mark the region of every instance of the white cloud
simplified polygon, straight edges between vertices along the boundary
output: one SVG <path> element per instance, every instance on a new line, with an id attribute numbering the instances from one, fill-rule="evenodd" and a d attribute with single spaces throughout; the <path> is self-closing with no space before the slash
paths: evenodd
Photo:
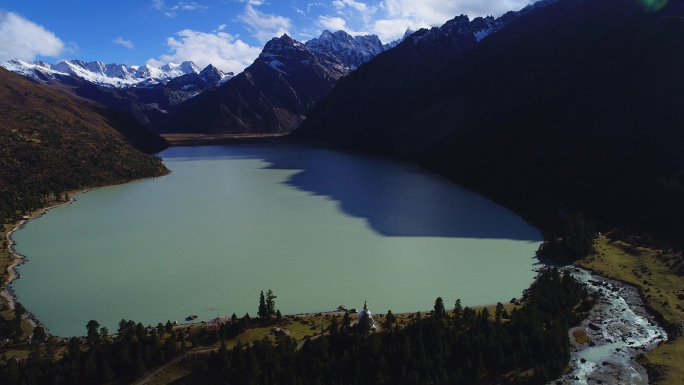
<path id="1" fill-rule="evenodd" d="M 406 18 L 414 20 L 420 20 L 432 25 L 440 25 L 449 20 L 459 15 L 463 14 L 467 15 L 472 19 L 476 17 L 491 15 L 497 17 L 510 10 L 517 10 L 536 0 L 429 0 L 425 0 L 418 2 L 411 0 L 385 0 L 381 2 L 381 7 L 386 10 L 389 18 Z"/>
<path id="2" fill-rule="evenodd" d="M 368 26 L 377 10 L 377 7 L 367 5 L 367 4 L 353 0 L 332 0 L 332 6 L 338 14 L 347 20 L 358 21 L 353 23 L 355 26 L 365 28 Z"/>
<path id="3" fill-rule="evenodd" d="M 202 68 L 211 64 L 224 71 L 240 72 L 257 58 L 261 51 L 259 47 L 252 47 L 240 40 L 235 36 L 223 32 L 211 33 L 205 33 L 187 29 L 177 33 L 179 39 L 172 37 L 167 38 L 167 44 L 173 53 L 168 55 L 163 55 L 158 59 L 151 59 L 146 63 L 155 66 L 170 62 L 178 63 L 184 61 L 192 61 Z"/>
<path id="4" fill-rule="evenodd" d="M 371 6 L 371 7 L 367 6 L 365 3 L 357 2 L 353 0 L 334 0 L 332 3 L 336 9 L 341 9 L 347 6 L 351 7 L 359 11 L 364 12 L 368 12 L 372 13 L 375 12 L 376 8 Z"/>
<path id="5" fill-rule="evenodd" d="M 122 45 L 128 48 L 129 49 L 134 49 L 134 46 L 131 40 L 125 40 L 121 37 L 117 37 L 117 38 L 113 40 L 114 43 Z"/>
<path id="6" fill-rule="evenodd" d="M 198 4 L 196 2 L 192 2 L 188 3 L 180 2 L 179 7 L 184 10 L 196 10 L 203 11 L 209 9 L 209 7 Z"/>
<path id="7" fill-rule="evenodd" d="M 259 0 L 238 0 L 239 2 L 248 3 L 248 4 L 257 6 L 261 5 L 265 3 L 265 1 Z"/>
<path id="8" fill-rule="evenodd" d="M 238 16 L 238 19 L 247 25 L 247 29 L 252 33 L 254 37 L 262 43 L 264 43 L 274 37 L 278 37 L 288 32 L 292 25 L 290 19 L 285 17 L 263 13 L 255 9 L 249 4 L 245 6 L 244 12 Z"/>
<path id="9" fill-rule="evenodd" d="M 407 28 L 416 29 L 442 25 L 447 21 L 461 14 L 468 15 L 471 20 L 477 17 L 482 17 L 490 15 L 497 17 L 510 10 L 518 10 L 537 0 L 424 0 L 420 1 L 410 0 L 383 0 L 380 4 L 380 9 L 384 12 L 383 18 L 374 20 L 368 28 L 380 37 L 381 41 L 386 42 L 402 37 Z M 334 0 L 346 2 L 354 0 Z"/>
<path id="10" fill-rule="evenodd" d="M 334 32 L 339 30 L 343 30 L 353 36 L 364 35 L 370 34 L 366 31 L 356 31 L 349 27 L 345 19 L 339 17 L 331 16 L 319 15 L 317 21 L 316 19 L 316 24 L 323 28 Z"/>
<path id="11" fill-rule="evenodd" d="M 307 6 L 307 13 L 310 13 L 312 7 L 325 7 L 327 6 L 323 3 L 308 3 Z"/>
<path id="12" fill-rule="evenodd" d="M 417 30 L 421 28 L 431 28 L 427 23 L 408 19 L 390 19 L 388 20 L 376 20 L 370 28 L 373 34 L 377 35 L 383 43 L 389 43 L 402 37 L 407 29 Z"/>
<path id="13" fill-rule="evenodd" d="M 17 58 L 23 60 L 30 61 L 34 60 L 37 55 L 56 57 L 69 50 L 69 48 L 65 47 L 65 43 L 52 32 L 47 30 L 42 26 L 32 22 L 15 13 L 0 11 L 0 62 Z"/>
<path id="14" fill-rule="evenodd" d="M 195 2 L 180 2 L 176 5 L 168 7 L 163 0 L 152 0 L 152 8 L 156 9 L 163 12 L 167 17 L 174 17 L 177 15 L 176 10 L 191 11 L 205 11 L 211 7 L 202 5 Z"/>
<path id="15" fill-rule="evenodd" d="M 331 31 L 344 30 L 347 28 L 345 19 L 338 17 L 319 15 L 317 22 L 322 27 Z"/>
<path id="16" fill-rule="evenodd" d="M 151 6 L 154 8 L 161 11 L 164 11 L 166 8 L 165 4 L 163 0 L 152 0 L 153 5 Z"/>
<path id="17" fill-rule="evenodd" d="M 222 24 L 218 26 L 217 29 L 219 31 L 220 31 L 224 30 L 227 25 L 226 24 Z"/>

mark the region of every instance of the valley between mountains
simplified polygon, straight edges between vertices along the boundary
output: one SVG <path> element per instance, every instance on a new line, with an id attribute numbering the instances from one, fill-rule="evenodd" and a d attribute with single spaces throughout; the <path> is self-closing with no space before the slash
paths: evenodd
<path id="1" fill-rule="evenodd" d="M 341 29 L 301 42 L 286 34 L 268 40 L 257 58 L 240 73 L 226 72 L 210 64 L 202 69 L 190 61 L 158 67 L 64 60 L 59 62 L 8 60 L 0 71 L 0 260 L 4 268 L 0 350 L 0 384 L 183 383 L 381 384 L 630 383 L 677 384 L 684 380 L 684 257 L 684 109 L 684 4 L 680 1 L 653 3 L 633 0 L 541 0 L 496 18 L 457 15 L 442 25 L 406 32 L 401 39 L 384 44 L 376 35 L 353 36 Z M 262 309 L 202 323 L 144 325 L 138 320 L 121 320 L 118 330 L 106 329 L 111 320 L 93 320 L 82 327 L 83 337 L 53 336 L 14 292 L 11 280 L 30 274 L 31 257 L 18 254 L 13 232 L 38 223 L 46 208 L 79 203 L 74 193 L 146 179 L 128 197 L 152 191 L 152 182 L 205 172 L 187 170 L 207 162 L 207 169 L 222 173 L 209 177 L 211 189 L 225 194 L 215 199 L 196 181 L 193 189 L 173 188 L 179 193 L 197 196 L 147 215 L 156 218 L 173 211 L 186 213 L 165 236 L 181 232 L 179 225 L 208 223 L 213 216 L 231 219 L 250 206 L 251 219 L 239 221 L 232 233 L 276 231 L 260 242 L 278 252 L 289 251 L 300 222 L 310 225 L 312 248 L 339 219 L 337 234 L 358 234 L 347 243 L 372 244 L 357 225 L 385 241 L 436 241 L 461 239 L 535 242 L 534 237 L 491 224 L 481 223 L 494 209 L 473 216 L 469 226 L 448 223 L 482 206 L 472 203 L 461 212 L 450 206 L 451 200 L 427 189 L 441 177 L 512 211 L 544 237 L 534 259 L 536 275 L 529 288 L 508 298 L 465 306 L 446 293 L 412 312 L 374 314 L 352 313 L 341 307 L 287 315 Z M 287 220 L 268 204 L 282 198 L 303 217 Z M 230 230 L 221 235 L 211 228 L 197 248 L 209 248 L 210 239 L 230 240 Z M 342 215 L 335 220 L 303 216 L 315 207 Z M 208 201 L 217 207 L 196 218 L 188 210 Z M 159 194 L 138 211 L 176 201 Z M 249 173 L 260 187 L 274 179 L 276 187 L 255 191 L 243 176 Z M 373 292 L 373 274 L 352 283 Z M 236 202 L 243 197 L 271 197 L 252 206 Z M 332 240 L 330 256 L 353 247 Z M 430 279 L 400 282 L 424 290 Z M 243 263 L 252 267 L 264 262 L 260 253 Z M 305 280 L 309 266 L 280 268 L 281 272 L 297 269 Z M 282 288 L 279 306 L 287 309 L 289 291 Z M 392 254 L 405 255 L 415 244 L 405 243 Z M 407 185 L 398 169 L 415 179 Z M 242 146 L 202 147 L 213 144 Z"/>

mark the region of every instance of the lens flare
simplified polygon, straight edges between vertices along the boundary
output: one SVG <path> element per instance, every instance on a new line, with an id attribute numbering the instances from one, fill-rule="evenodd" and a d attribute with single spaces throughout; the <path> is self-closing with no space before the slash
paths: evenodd
<path id="1" fill-rule="evenodd" d="M 642 2 L 645 6 L 647 10 L 653 11 L 657 11 L 663 8 L 668 2 L 668 0 L 641 0 Z"/>

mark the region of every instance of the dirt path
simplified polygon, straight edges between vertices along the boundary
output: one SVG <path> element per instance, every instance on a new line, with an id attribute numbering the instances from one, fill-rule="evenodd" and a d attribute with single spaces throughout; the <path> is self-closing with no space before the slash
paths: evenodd
<path id="1" fill-rule="evenodd" d="M 165 364 L 151 371 L 151 373 L 142 379 L 133 383 L 133 385 L 140 385 L 145 384 L 154 379 L 155 376 L 165 370 L 172 365 L 175 364 L 181 360 L 188 357 L 192 355 L 198 354 L 205 353 L 218 350 L 218 348 L 213 348 L 209 349 L 195 350 L 189 351 L 177 357 Z"/>

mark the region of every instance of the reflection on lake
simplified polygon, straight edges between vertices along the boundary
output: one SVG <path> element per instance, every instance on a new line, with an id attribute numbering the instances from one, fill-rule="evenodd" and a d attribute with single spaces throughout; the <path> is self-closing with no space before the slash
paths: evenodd
<path id="1" fill-rule="evenodd" d="M 460 297 L 465 305 L 494 303 L 516 297 L 533 281 L 534 253 L 542 239 L 540 233 L 512 212 L 409 163 L 309 146 L 256 145 L 170 148 L 161 154 L 172 174 L 160 178 L 100 189 L 77 197 L 77 203 L 56 208 L 42 218 L 29 222 L 25 229 L 16 233 L 17 250 L 31 260 L 19 269 L 24 278 L 12 284 L 20 301 L 55 333 L 62 336 L 84 335 L 86 323 L 93 318 L 114 331 L 120 318 L 131 319 L 147 324 L 183 319 L 190 314 L 198 314 L 200 320 L 234 313 L 255 315 L 260 291 L 271 288 L 278 297 L 275 304 L 284 314 L 331 310 L 342 304 L 359 309 L 367 299 L 373 313 L 429 310 L 437 296 L 442 296 L 448 306 Z"/>

